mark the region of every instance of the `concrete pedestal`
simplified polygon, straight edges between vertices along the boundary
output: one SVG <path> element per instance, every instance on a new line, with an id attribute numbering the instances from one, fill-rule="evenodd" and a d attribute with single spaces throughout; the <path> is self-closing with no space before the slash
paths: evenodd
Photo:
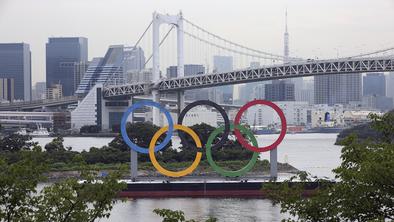
<path id="1" fill-rule="evenodd" d="M 131 180 L 134 181 L 137 179 L 138 173 L 138 154 L 137 152 L 130 148 L 130 172 Z M 130 107 L 133 103 L 133 98 L 131 98 L 130 101 Z M 132 120 L 131 122 L 135 121 L 134 120 L 134 113 L 132 113 Z"/>

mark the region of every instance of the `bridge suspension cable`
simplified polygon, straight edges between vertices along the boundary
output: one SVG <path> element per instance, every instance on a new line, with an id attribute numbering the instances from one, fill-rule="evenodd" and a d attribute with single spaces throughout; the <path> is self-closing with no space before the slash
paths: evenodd
<path id="1" fill-rule="evenodd" d="M 172 30 L 174 29 L 174 25 L 171 26 L 171 27 L 160 42 L 159 45 L 159 47 L 162 45 L 169 35 Z M 152 59 L 153 55 L 153 52 L 146 61 L 144 65 L 144 66 Z"/>
<path id="2" fill-rule="evenodd" d="M 153 24 L 153 20 L 152 20 L 143 33 L 134 45 L 134 48 L 136 48 L 139 44 L 145 35 L 148 31 L 152 25 Z"/>
<path id="3" fill-rule="evenodd" d="M 388 48 L 384 49 L 371 52 L 357 55 L 348 57 L 344 57 L 347 58 L 357 58 L 361 57 L 368 56 L 376 54 L 383 53 L 385 52 L 394 50 L 394 47 L 390 47 L 392 48 Z"/>
<path id="4" fill-rule="evenodd" d="M 279 59 L 266 56 L 262 56 L 257 54 L 253 54 L 245 52 L 230 48 L 219 45 L 215 43 L 213 43 L 207 40 L 201 38 L 193 34 L 186 31 L 184 31 L 184 35 L 185 34 L 197 40 L 215 47 L 231 52 L 239 54 L 256 58 L 264 59 L 281 60 L 283 59 Z"/>
<path id="5" fill-rule="evenodd" d="M 106 81 L 105 80 L 104 86 L 112 85 L 125 84 L 126 82 L 125 78 L 123 74 L 123 67 L 119 66 L 116 70 L 115 69 L 111 75 L 110 75 Z M 132 48 L 132 49 L 136 49 L 144 38 L 146 34 L 149 30 L 151 27 L 153 23 L 153 20 L 151 20 L 151 21 L 142 34 L 138 39 Z M 123 62 L 127 60 L 127 57 L 123 57 Z"/>
<path id="6" fill-rule="evenodd" d="M 203 28 L 193 23 L 185 18 L 183 18 L 185 22 L 189 24 L 193 27 L 209 35 L 226 43 L 230 45 L 232 45 L 254 53 L 260 54 L 261 57 L 260 58 L 268 59 L 283 60 L 287 60 L 285 59 L 292 60 L 300 60 L 300 58 L 296 58 L 292 57 L 287 58 L 284 56 L 262 51 L 260 50 L 253 49 L 249 47 L 244 46 L 239 44 L 223 38 L 215 34 L 210 32 Z M 261 56 L 261 55 L 263 55 L 265 56 Z"/>

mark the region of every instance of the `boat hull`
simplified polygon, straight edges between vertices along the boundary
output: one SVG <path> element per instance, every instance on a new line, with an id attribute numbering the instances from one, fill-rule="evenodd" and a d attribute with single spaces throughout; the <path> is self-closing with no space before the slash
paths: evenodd
<path id="1" fill-rule="evenodd" d="M 176 198 L 180 197 L 197 198 L 266 198 L 268 190 L 263 189 L 265 182 L 192 182 L 188 183 L 182 182 L 176 182 L 150 183 L 148 182 L 144 183 L 138 182 L 140 183 L 128 183 L 127 188 L 119 193 L 119 197 L 136 198 Z M 305 190 L 304 195 L 309 195 L 320 185 L 317 183 L 304 183 Z"/>

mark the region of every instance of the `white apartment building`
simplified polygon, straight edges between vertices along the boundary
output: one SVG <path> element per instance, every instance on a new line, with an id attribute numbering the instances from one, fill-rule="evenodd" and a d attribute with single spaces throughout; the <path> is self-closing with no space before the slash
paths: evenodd
<path id="1" fill-rule="evenodd" d="M 278 102 L 273 102 L 281 108 L 285 116 L 288 125 L 300 126 L 308 124 L 307 119 L 307 114 L 309 109 L 308 102 L 298 101 L 276 101 Z M 280 119 L 278 114 L 270 107 L 266 106 L 257 105 L 250 107 L 247 111 L 247 123 L 252 126 L 266 126 L 274 124 L 280 124 Z"/>
<path id="2" fill-rule="evenodd" d="M 331 127 L 344 126 L 344 109 L 343 105 L 339 104 L 336 104 L 332 106 L 330 106 L 326 104 L 317 104 L 315 105 L 314 105 L 311 111 L 311 126 L 312 128 L 319 127 Z"/>

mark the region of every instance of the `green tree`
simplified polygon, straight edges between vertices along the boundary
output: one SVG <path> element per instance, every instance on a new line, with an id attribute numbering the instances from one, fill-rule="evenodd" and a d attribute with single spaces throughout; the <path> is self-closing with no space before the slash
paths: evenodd
<path id="1" fill-rule="evenodd" d="M 215 127 L 212 127 L 212 126 L 205 123 L 200 123 L 202 124 L 196 124 L 190 127 L 199 137 L 201 141 L 202 144 L 206 144 L 207 141 L 210 135 L 215 129 Z M 183 133 L 185 136 L 189 144 L 194 144 L 194 142 L 190 136 L 187 135 L 189 134 Z M 187 144 L 181 144 L 184 146 L 181 148 L 187 148 L 186 145 Z M 190 149 L 189 147 L 188 149 Z"/>
<path id="2" fill-rule="evenodd" d="M 130 149 L 125 143 L 121 135 L 119 135 L 106 146 L 99 149 L 97 148 L 91 148 L 89 152 L 82 152 L 83 157 L 89 164 L 96 163 L 111 163 L 128 162 Z M 218 161 L 237 160 L 249 160 L 253 154 L 253 152 L 249 151 L 241 146 L 234 138 L 229 138 L 223 146 L 214 150 L 213 154 L 213 158 Z M 127 130 L 130 140 L 141 147 L 148 147 L 152 137 L 160 128 L 148 122 L 127 123 Z M 193 161 L 197 151 L 194 147 L 190 147 L 184 144 L 180 147 L 180 150 L 171 148 L 172 144 L 170 142 L 165 149 L 156 153 L 156 157 L 158 161 L 167 162 L 178 162 Z M 202 144 L 206 144 L 209 136 L 215 128 L 209 125 L 203 123 L 201 124 L 197 124 L 191 127 L 197 134 L 201 140 Z M 139 154 L 137 159 L 141 162 L 149 162 L 150 160 L 148 155 L 143 154 Z M 186 135 L 186 138 L 192 145 L 194 142 L 190 136 Z M 160 143 L 165 139 L 165 134 L 159 138 L 158 143 Z M 217 143 L 221 135 L 220 135 L 215 139 L 214 144 Z M 203 160 L 205 160 L 205 155 L 202 156 Z M 200 150 L 204 153 L 205 149 Z"/>
<path id="3" fill-rule="evenodd" d="M 212 155 L 214 159 L 219 161 L 238 160 L 249 160 L 253 154 L 253 152 L 246 149 L 242 147 L 240 143 L 233 137 L 229 137 L 227 141 L 220 147 L 214 150 L 213 151 Z M 216 128 L 204 123 L 200 123 L 202 124 L 197 124 L 190 127 L 198 135 L 200 139 L 202 144 L 205 145 L 208 139 L 211 134 Z M 196 150 L 191 147 L 187 146 L 186 144 L 182 143 L 181 151 L 179 154 L 183 161 L 193 161 L 195 157 Z M 195 143 L 190 136 L 186 135 L 186 139 L 190 145 Z M 219 134 L 215 140 L 214 140 L 213 144 L 216 144 L 221 138 L 222 134 Z M 202 159 L 206 160 L 205 149 L 200 150 L 204 153 Z"/>
<path id="4" fill-rule="evenodd" d="M 21 151 L 22 160 L 8 165 L 4 160 L 0 160 L 0 221 L 93 221 L 98 218 L 108 217 L 113 205 L 116 201 L 115 197 L 119 191 L 125 188 L 125 184 L 118 181 L 125 169 L 120 169 L 99 180 L 96 179 L 93 172 L 83 170 L 81 174 L 82 180 L 80 181 L 75 178 L 64 180 L 45 187 L 39 192 L 36 191 L 38 183 L 44 179 L 43 174 L 48 168 L 45 162 L 45 156 L 40 154 L 38 149 L 31 151 Z M 83 167 L 86 166 L 79 156 L 75 156 L 74 161 Z"/>
<path id="5" fill-rule="evenodd" d="M 337 138 L 336 144 L 340 144 L 342 140 L 351 135 L 354 134 L 358 135 L 357 139 L 361 141 L 370 140 L 377 142 L 384 140 L 388 142 L 393 142 L 394 138 L 392 133 L 394 130 L 394 126 L 386 124 L 381 122 L 379 115 L 375 114 L 370 114 L 369 117 L 372 121 L 372 122 L 359 125 L 353 127 L 345 130 L 341 131 Z M 385 120 L 389 122 L 394 122 L 393 117 L 394 119 L 394 109 L 386 114 Z"/>
<path id="6" fill-rule="evenodd" d="M 196 220 L 186 220 L 185 216 L 183 211 L 177 210 L 176 211 L 168 209 L 154 209 L 153 212 L 163 218 L 163 222 L 196 222 Z M 204 222 L 214 222 L 219 221 L 215 218 L 211 217 L 209 219 Z"/>
<path id="7" fill-rule="evenodd" d="M 64 140 L 63 137 L 55 137 L 52 141 L 45 145 L 46 152 L 43 153 L 47 158 L 48 163 L 60 165 L 72 162 L 74 157 L 80 153 L 73 151 L 71 151 L 71 147 L 67 147 L 65 148 L 63 144 Z"/>
<path id="8" fill-rule="evenodd" d="M 100 127 L 96 125 L 84 125 L 86 126 L 82 126 L 80 129 L 80 133 L 96 133 L 100 132 Z"/>
<path id="9" fill-rule="evenodd" d="M 63 144 L 64 140 L 63 137 L 57 136 L 59 137 L 54 138 L 52 141 L 45 145 L 45 148 L 47 152 L 51 152 L 64 151 L 66 150 Z"/>
<path id="10" fill-rule="evenodd" d="M 3 159 L 0 159 L 0 221 L 29 221 L 34 211 L 34 207 L 37 202 L 37 197 L 33 195 L 36 191 L 37 184 L 42 179 L 42 174 L 46 169 L 45 162 L 41 157 L 43 156 L 38 155 L 34 152 L 24 152 L 20 155 L 24 156 L 22 160 L 16 163 L 10 164 L 6 163 Z"/>
<path id="11" fill-rule="evenodd" d="M 112 173 L 98 182 L 91 172 L 84 172 L 82 176 L 84 178 L 83 182 L 73 178 L 45 187 L 38 198 L 37 210 L 34 215 L 35 221 L 80 221 L 93 222 L 98 218 L 109 217 L 111 209 L 116 201 L 115 197 L 119 191 L 125 188 L 125 184 L 117 182 L 121 175 L 120 172 Z"/>
<path id="12" fill-rule="evenodd" d="M 125 163 L 130 161 L 130 151 L 123 151 L 112 147 L 106 146 L 101 147 L 103 148 L 96 148 L 94 147 L 90 148 L 89 152 L 83 151 L 81 154 L 84 160 L 89 164 L 102 163 L 106 164 L 113 163 Z"/>
<path id="13" fill-rule="evenodd" d="M 145 148 L 149 147 L 149 144 L 153 136 L 160 128 L 156 126 L 149 122 L 137 122 L 133 123 L 127 123 L 126 128 L 127 134 L 131 141 L 141 147 L 145 147 Z M 124 151 L 130 152 L 130 148 L 124 141 L 120 133 L 119 135 L 112 140 L 108 145 L 108 146 L 119 150 Z M 149 161 L 149 156 L 144 154 L 138 154 L 138 161 L 145 162 Z M 164 134 L 158 139 L 158 144 L 164 140 L 166 134 Z M 171 141 L 166 147 L 167 148 L 172 147 Z"/>
<path id="14" fill-rule="evenodd" d="M 326 183 L 318 189 L 313 197 L 307 198 L 302 198 L 302 185 L 294 187 L 289 183 L 284 183 L 280 185 L 270 184 L 264 188 L 272 190 L 269 195 L 276 202 L 281 204 L 282 212 L 287 212 L 295 218 L 288 218 L 287 221 L 379 221 L 394 220 L 394 144 L 391 142 L 394 135 L 394 113 L 390 112 L 382 116 L 373 115 L 371 126 L 383 135 L 379 140 L 359 140 L 356 135 L 351 135 L 342 141 L 343 148 L 341 157 L 342 161 L 341 165 L 332 171 L 336 174 L 337 183 L 333 184 Z M 306 176 L 298 179 L 305 182 L 309 180 Z"/>
<path id="15" fill-rule="evenodd" d="M 27 135 L 13 134 L 11 134 L 6 136 L 0 140 L 0 151 L 17 152 L 23 150 L 30 150 L 33 146 L 37 144 L 38 143 L 32 142 L 31 141 L 31 137 Z"/>
<path id="16" fill-rule="evenodd" d="M 160 128 L 156 126 L 149 122 L 137 122 L 133 123 L 127 123 L 126 128 L 127 134 L 131 141 L 141 147 L 149 147 L 150 142 L 153 136 Z M 109 146 L 123 151 L 129 151 L 130 149 L 127 145 L 123 140 L 122 136 L 120 134 L 109 143 Z M 164 134 L 158 139 L 158 143 L 159 143 L 164 140 L 166 134 Z M 171 146 L 170 142 L 167 147 Z"/>
<path id="17" fill-rule="evenodd" d="M 370 114 L 369 117 L 372 121 L 371 126 L 373 129 L 381 134 L 380 138 L 382 142 L 387 143 L 389 144 L 394 142 L 394 110 L 392 111 L 387 113 L 382 116 L 375 114 Z"/>

